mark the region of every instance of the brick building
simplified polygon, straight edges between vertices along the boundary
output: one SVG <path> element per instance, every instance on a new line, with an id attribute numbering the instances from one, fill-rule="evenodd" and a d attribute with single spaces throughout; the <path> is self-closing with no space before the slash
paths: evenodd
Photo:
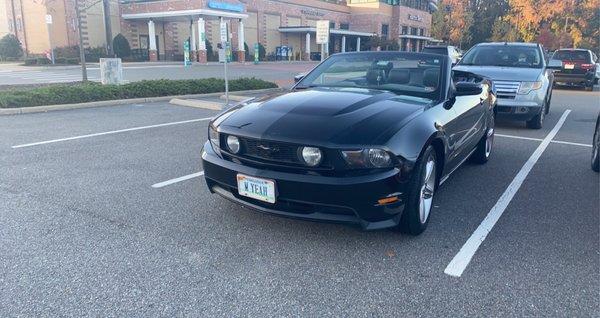
<path id="1" fill-rule="evenodd" d="M 329 53 L 356 50 L 371 36 L 377 35 L 397 42 L 402 50 L 417 51 L 428 41 L 434 40 L 429 37 L 431 25 L 431 14 L 426 10 L 427 0 L 349 0 L 345 1 L 295 0 L 181 0 L 163 1 L 141 0 L 126 0 L 121 2 L 121 31 L 129 40 L 132 48 L 149 52 L 149 60 L 181 60 L 183 53 L 183 43 L 189 39 L 194 60 L 206 61 L 206 39 L 213 48 L 220 42 L 220 20 L 223 19 L 227 22 L 232 50 L 236 52 L 239 60 L 244 60 L 244 42 L 251 51 L 255 43 L 260 43 L 265 47 L 267 54 L 274 54 L 278 47 L 285 46 L 291 48 L 291 58 L 307 59 L 321 52 L 315 41 L 316 25 L 317 20 L 329 20 L 331 29 L 330 43 L 327 48 Z"/>
<path id="2" fill-rule="evenodd" d="M 141 60 L 183 60 L 184 42 L 189 41 L 192 60 L 203 62 L 207 60 L 207 49 L 216 48 L 221 38 L 221 20 L 225 23 L 232 48 L 238 60 L 245 60 L 245 46 L 252 52 L 256 42 L 265 46 L 267 55 L 274 55 L 283 45 L 291 52 L 288 58 L 297 59 L 317 59 L 322 49 L 315 43 L 317 20 L 329 20 L 331 30 L 329 44 L 323 49 L 328 53 L 369 49 L 365 44 L 370 37 L 376 35 L 397 43 L 401 50 L 418 51 L 430 39 L 431 15 L 426 9 L 428 0 L 110 0 L 112 36 L 121 33 L 127 38 L 134 53 Z M 52 47 L 78 45 L 75 8 L 76 0 L 0 0 L 0 32 L 16 33 L 28 54 L 39 54 L 47 51 Z M 106 46 L 102 1 L 78 0 L 82 13 L 82 33 L 85 47 Z M 51 15 L 53 23 L 48 26 L 45 22 L 46 15 Z"/>

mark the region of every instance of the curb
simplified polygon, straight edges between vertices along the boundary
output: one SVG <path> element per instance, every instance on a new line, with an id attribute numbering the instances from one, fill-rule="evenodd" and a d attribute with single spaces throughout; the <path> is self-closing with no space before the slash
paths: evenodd
<path id="1" fill-rule="evenodd" d="M 224 105 L 220 103 L 201 100 L 195 99 L 184 99 L 174 98 L 169 101 L 169 103 L 174 105 L 192 107 L 196 108 L 200 108 L 212 110 L 221 111 Z"/>
<path id="2" fill-rule="evenodd" d="M 0 108 L 0 116 L 7 115 L 12 115 L 36 113 L 62 110 L 66 110 L 87 108 L 113 106 L 123 105 L 128 104 L 157 102 L 168 101 L 172 99 L 185 99 L 192 98 L 215 97 L 221 96 L 224 92 L 217 92 L 215 93 L 182 95 L 180 95 L 140 98 L 113 100 L 89 102 L 85 103 L 68 104 L 64 104 L 44 106 L 39 106 L 16 108 Z M 251 90 L 240 91 L 236 91 L 236 93 L 268 93 L 282 90 L 282 88 L 271 88 L 267 89 Z"/>

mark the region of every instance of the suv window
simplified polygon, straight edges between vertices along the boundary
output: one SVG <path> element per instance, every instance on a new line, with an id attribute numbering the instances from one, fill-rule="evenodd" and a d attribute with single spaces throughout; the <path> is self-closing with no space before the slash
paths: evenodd
<path id="1" fill-rule="evenodd" d="M 586 63 L 591 63 L 591 57 L 588 51 L 578 50 L 559 50 L 554 53 L 554 54 L 552 58 L 555 59 L 565 61 L 582 61 Z"/>

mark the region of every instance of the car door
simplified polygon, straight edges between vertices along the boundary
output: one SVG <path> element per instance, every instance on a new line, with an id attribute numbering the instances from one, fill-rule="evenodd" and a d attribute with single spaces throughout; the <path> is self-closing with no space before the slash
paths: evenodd
<path id="1" fill-rule="evenodd" d="M 486 123 L 486 108 L 487 90 L 480 95 L 456 96 L 452 109 L 456 113 L 453 125 L 455 131 L 451 132 L 455 150 L 449 159 L 452 164 L 458 165 L 468 157 L 471 153 L 483 135 Z"/>

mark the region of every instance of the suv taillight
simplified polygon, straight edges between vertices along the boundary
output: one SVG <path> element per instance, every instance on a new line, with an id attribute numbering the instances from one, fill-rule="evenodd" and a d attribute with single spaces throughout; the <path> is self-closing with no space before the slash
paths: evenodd
<path id="1" fill-rule="evenodd" d="M 596 65 L 594 64 L 581 64 L 581 68 L 585 70 L 590 70 L 594 69 Z"/>

